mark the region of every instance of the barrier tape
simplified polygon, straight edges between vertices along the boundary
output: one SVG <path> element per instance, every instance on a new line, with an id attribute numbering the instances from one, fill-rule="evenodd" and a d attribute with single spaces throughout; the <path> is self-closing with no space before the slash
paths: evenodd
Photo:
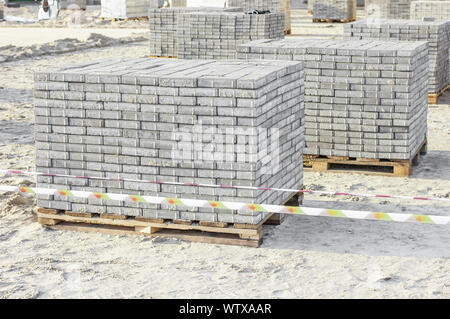
<path id="1" fill-rule="evenodd" d="M 397 213 L 389 213 L 362 211 L 327 209 L 303 207 L 274 205 L 264 204 L 253 204 L 238 202 L 216 201 L 176 198 L 172 198 L 125 194 L 88 192 L 84 191 L 50 189 L 44 188 L 35 188 L 5 185 L 0 185 L 0 191 L 26 193 L 26 194 L 53 195 L 82 198 L 92 198 L 104 200 L 113 200 L 138 203 L 165 204 L 175 206 L 203 208 L 212 208 L 236 210 L 246 212 L 261 212 L 285 214 L 299 215 L 318 216 L 359 219 L 376 220 L 417 223 L 424 224 L 439 224 L 446 225 L 450 224 L 450 216 L 421 215 Z"/>
<path id="2" fill-rule="evenodd" d="M 342 192 L 324 191 L 306 190 L 275 188 L 244 186 L 220 185 L 213 184 L 191 183 L 171 182 L 159 181 L 141 180 L 121 178 L 108 178 L 102 177 L 80 176 L 57 174 L 34 172 L 27 172 L 15 170 L 0 170 L 0 173 L 8 174 L 41 176 L 54 177 L 60 177 L 80 179 L 94 179 L 98 180 L 132 182 L 144 183 L 161 184 L 183 186 L 205 187 L 218 188 L 238 189 L 255 190 L 266 191 L 264 190 L 273 191 L 288 192 L 293 193 L 322 194 L 334 196 L 350 196 L 359 197 L 382 198 L 390 198 L 414 200 L 420 200 L 437 201 L 450 202 L 450 198 L 429 197 L 417 196 L 388 195 L 372 194 L 365 194 Z"/>

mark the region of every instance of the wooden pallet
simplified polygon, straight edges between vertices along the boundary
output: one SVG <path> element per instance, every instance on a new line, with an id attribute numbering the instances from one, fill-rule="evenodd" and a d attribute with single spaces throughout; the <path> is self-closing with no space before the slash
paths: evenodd
<path id="1" fill-rule="evenodd" d="M 433 105 L 437 104 L 438 100 L 438 98 L 442 95 L 450 88 L 450 84 L 449 84 L 440 91 L 441 92 L 436 93 L 432 93 L 428 94 L 428 103 L 429 105 Z"/>
<path id="2" fill-rule="evenodd" d="M 313 18 L 313 23 L 348 23 L 356 21 L 356 19 L 322 19 Z"/>
<path id="3" fill-rule="evenodd" d="M 114 235 L 120 235 L 127 234 L 164 237 L 173 238 L 195 242 L 244 246 L 251 247 L 258 247 L 262 242 L 262 225 L 280 225 L 284 220 L 284 214 L 269 214 L 259 223 L 255 225 L 251 224 L 228 223 L 214 222 L 198 222 L 123 216 L 124 215 L 84 213 L 38 208 L 37 212 L 38 222 L 46 227 L 57 230 L 66 230 L 103 233 Z M 299 205 L 303 199 L 303 194 L 293 193 L 282 204 Z"/>
<path id="4" fill-rule="evenodd" d="M 289 30 L 285 30 L 284 33 L 286 35 L 291 35 L 292 31 L 290 28 Z"/>
<path id="5" fill-rule="evenodd" d="M 73 8 L 75 9 L 67 8 L 61 8 L 58 10 L 63 11 L 86 11 L 86 8 Z"/>
<path id="6" fill-rule="evenodd" d="M 155 56 L 151 55 L 147 57 L 152 58 L 157 58 L 172 59 L 177 59 L 177 57 L 169 56 Z"/>
<path id="7" fill-rule="evenodd" d="M 420 160 L 420 156 L 427 154 L 427 141 L 425 140 L 414 156 L 409 160 L 372 159 L 347 157 L 331 156 L 305 155 L 303 156 L 304 166 L 304 171 L 325 172 L 350 173 L 359 173 L 373 175 L 407 177 L 412 173 L 412 166 L 417 165 Z"/>
<path id="8" fill-rule="evenodd" d="M 309 15 L 313 15 L 313 11 L 308 11 L 307 14 Z"/>

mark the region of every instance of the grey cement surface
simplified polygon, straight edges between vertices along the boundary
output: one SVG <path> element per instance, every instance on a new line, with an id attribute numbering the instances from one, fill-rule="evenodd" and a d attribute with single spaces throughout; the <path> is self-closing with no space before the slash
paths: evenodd
<path id="1" fill-rule="evenodd" d="M 33 98 L 33 94 L 32 90 L 17 89 L 9 88 L 0 88 L 0 103 L 17 103 L 15 102 L 21 103 L 32 102 Z"/>
<path id="2" fill-rule="evenodd" d="M 27 122 L 22 122 L 8 121 L 0 120 L 0 144 L 34 144 L 34 124 Z"/>

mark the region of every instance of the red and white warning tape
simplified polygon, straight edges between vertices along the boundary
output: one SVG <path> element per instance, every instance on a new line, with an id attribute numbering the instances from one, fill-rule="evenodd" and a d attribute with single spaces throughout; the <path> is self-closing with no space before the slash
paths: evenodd
<path id="1" fill-rule="evenodd" d="M 259 204 L 236 202 L 200 200 L 195 199 L 173 198 L 149 196 L 111 193 L 100 193 L 83 191 L 51 189 L 43 188 L 33 188 L 17 186 L 4 185 L 0 185 L 0 191 L 24 193 L 28 194 L 49 195 L 53 195 L 82 198 L 92 198 L 104 200 L 113 200 L 137 203 L 163 204 L 182 207 L 190 207 L 211 208 L 226 209 L 250 212 L 260 212 L 286 214 L 315 216 L 375 220 L 418 223 L 423 224 L 433 224 L 450 225 L 450 216 L 421 215 L 397 213 L 387 213 L 363 211 L 343 210 L 303 207 Z"/>
<path id="2" fill-rule="evenodd" d="M 238 189 L 255 190 L 266 191 L 264 190 L 295 193 L 295 192 L 311 194 L 321 194 L 335 196 L 350 196 L 359 197 L 382 198 L 392 198 L 399 199 L 418 200 L 435 201 L 450 202 L 450 198 L 431 197 L 419 196 L 390 195 L 374 194 L 367 194 L 343 192 L 324 191 L 291 189 L 244 186 L 223 185 L 196 183 L 170 182 L 155 180 L 156 181 L 131 179 L 123 178 L 111 178 L 87 176 L 81 176 L 58 174 L 35 172 L 28 172 L 16 170 L 0 170 L 0 173 L 7 174 L 40 176 L 73 178 L 78 179 L 89 179 L 113 181 L 121 181 L 143 183 L 161 184 L 183 186 L 205 187 L 218 188 Z"/>

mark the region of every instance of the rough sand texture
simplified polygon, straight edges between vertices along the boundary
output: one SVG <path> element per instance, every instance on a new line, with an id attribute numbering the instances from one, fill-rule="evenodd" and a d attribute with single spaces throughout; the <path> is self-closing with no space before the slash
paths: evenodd
<path id="1" fill-rule="evenodd" d="M 108 37 L 102 33 L 115 33 L 113 32 L 104 32 L 104 30 L 90 29 L 101 33 L 90 32 L 84 32 L 80 33 L 81 40 L 77 38 L 67 38 L 67 34 L 75 34 L 72 32 L 67 32 L 65 36 L 61 32 L 54 36 L 42 37 L 41 41 L 50 41 L 55 38 L 59 38 L 52 42 L 39 43 L 26 46 L 19 46 L 11 44 L 0 47 L 0 62 L 14 61 L 46 55 L 67 53 L 94 48 L 110 46 L 137 42 L 148 41 L 149 36 L 147 32 L 122 32 L 129 35 L 122 37 Z M 12 38 L 16 32 L 10 31 L 4 34 L 5 39 L 3 43 L 26 43 L 26 40 L 19 38 L 18 42 Z M 2 36 L 2 28 L 0 28 L 0 39 Z M 118 33 L 115 35 L 119 36 L 122 34 Z M 39 29 L 31 29 L 39 31 Z M 39 37 L 36 33 L 35 37 Z"/>
<path id="2" fill-rule="evenodd" d="M 90 37 L 92 33 L 100 34 L 106 37 L 117 39 L 131 36 L 135 33 L 147 33 L 147 30 L 125 29 L 98 28 L 94 29 L 68 28 L 27 28 L 25 27 L 20 29 L 21 36 L 16 36 L 15 33 L 18 28 L 6 27 L 0 27 L 0 47 L 8 45 L 19 46 L 29 46 L 37 44 L 44 44 L 55 41 L 66 39 L 68 34 L 72 36 L 69 37 L 85 42 Z"/>
<path id="3" fill-rule="evenodd" d="M 289 216 L 283 225 L 264 227 L 264 242 L 260 249 L 191 243 L 167 239 L 132 236 L 116 236 L 47 230 L 37 223 L 32 213 L 34 200 L 23 198 L 15 194 L 2 194 L 0 198 L 0 298 L 88 297 L 219 298 L 342 298 L 450 298 L 450 234 L 448 226 L 442 226 L 297 216 Z M 34 145 L 27 144 L 30 132 L 26 133 L 33 120 L 31 93 L 33 85 L 32 72 L 51 65 L 55 66 L 114 56 L 143 57 L 147 52 L 147 44 L 138 44 L 98 49 L 0 64 L 0 168 L 34 170 Z M 450 91 L 439 101 L 441 105 L 429 109 L 429 153 L 423 159 L 410 178 L 379 177 L 354 174 L 337 174 L 305 173 L 305 183 L 311 189 L 317 189 L 375 193 L 414 194 L 450 197 Z M 349 198 L 306 195 L 305 205 L 331 208 L 370 209 L 389 212 L 406 212 L 450 215 L 450 205 L 416 201 Z M 0 182 L 14 185 L 34 185 L 31 177 L 3 177 Z M 23 139 L 14 140 L 13 129 L 23 133 Z"/>

